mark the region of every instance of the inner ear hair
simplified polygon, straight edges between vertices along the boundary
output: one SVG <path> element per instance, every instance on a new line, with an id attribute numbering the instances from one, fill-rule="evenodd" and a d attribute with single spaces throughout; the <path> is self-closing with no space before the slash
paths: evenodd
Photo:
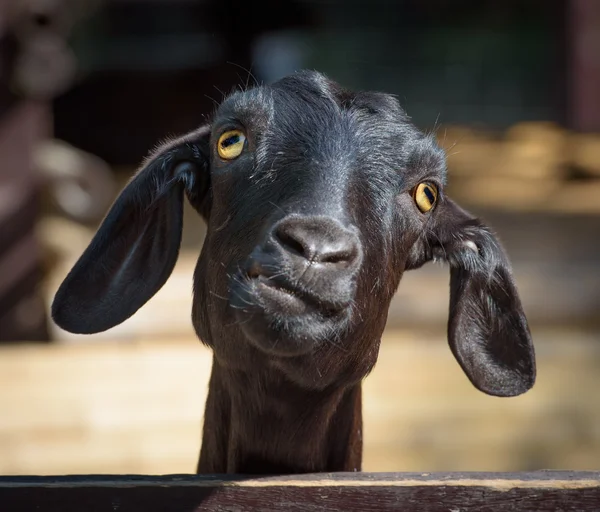
<path id="1" fill-rule="evenodd" d="M 487 275 L 488 279 L 492 279 L 494 270 L 500 266 L 507 266 L 508 262 L 503 248 L 496 233 L 480 219 L 473 216 L 448 199 L 450 214 L 445 211 L 439 213 L 443 220 L 438 221 L 438 225 L 431 230 L 435 235 L 429 241 L 433 259 L 447 262 L 452 268 L 461 268 L 473 274 Z"/>

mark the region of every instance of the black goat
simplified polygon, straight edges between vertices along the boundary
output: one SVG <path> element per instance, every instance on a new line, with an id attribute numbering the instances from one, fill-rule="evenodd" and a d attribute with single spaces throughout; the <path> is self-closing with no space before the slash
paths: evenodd
<path id="1" fill-rule="evenodd" d="M 531 388 L 535 379 L 535 357 L 529 330 L 506 255 L 491 230 L 444 195 L 446 172 L 445 158 L 432 137 L 417 131 L 394 97 L 378 92 L 350 92 L 317 72 L 300 72 L 270 85 L 234 93 L 220 105 L 211 123 L 154 151 L 115 202 L 92 241 L 57 292 L 51 312 L 57 324 L 73 333 L 96 333 L 125 321 L 158 291 L 170 275 L 179 253 L 184 193 L 209 226 L 194 276 L 193 324 L 200 339 L 215 351 L 198 470 L 203 473 L 285 473 L 360 470 L 362 453 L 361 382 L 375 364 L 389 304 L 405 270 L 414 269 L 435 258 L 449 263 L 451 275 L 448 337 L 451 350 L 473 385 L 489 395 L 516 396 Z"/>

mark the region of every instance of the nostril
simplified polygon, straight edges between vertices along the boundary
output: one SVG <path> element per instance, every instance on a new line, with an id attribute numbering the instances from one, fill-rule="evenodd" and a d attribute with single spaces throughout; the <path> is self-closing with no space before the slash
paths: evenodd
<path id="1" fill-rule="evenodd" d="M 321 254 L 317 259 L 320 263 L 329 263 L 333 264 L 346 263 L 350 262 L 354 259 L 355 255 L 354 251 L 348 250 L 341 250 L 343 251 L 325 253 Z"/>
<path id="2" fill-rule="evenodd" d="M 287 231 L 283 229 L 278 229 L 275 234 L 275 237 L 282 247 L 283 246 L 288 251 L 297 253 L 299 255 L 303 256 L 308 259 L 310 259 L 310 255 L 306 253 L 305 245 L 300 241 Z"/>
<path id="3" fill-rule="evenodd" d="M 310 263 L 335 266 L 339 268 L 352 266 L 359 259 L 360 249 L 357 237 L 335 220 L 321 217 L 299 217 L 295 216 L 279 222 L 273 232 L 273 239 L 281 248 L 292 255 L 299 256 Z"/>

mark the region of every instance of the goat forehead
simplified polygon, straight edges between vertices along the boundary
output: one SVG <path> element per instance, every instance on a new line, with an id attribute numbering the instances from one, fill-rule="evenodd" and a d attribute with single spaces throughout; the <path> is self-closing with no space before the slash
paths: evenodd
<path id="1" fill-rule="evenodd" d="M 401 183 L 415 144 L 415 133 L 396 123 L 392 123 L 379 114 L 358 112 L 350 109 L 330 108 L 309 105 L 281 115 L 276 101 L 275 106 L 277 114 L 262 138 L 259 148 L 261 163 L 279 170 L 289 164 L 315 176 L 315 172 L 328 180 L 336 178 L 345 182 L 352 176 L 352 181 L 373 180 L 382 185 Z"/>
<path id="2" fill-rule="evenodd" d="M 337 170 L 353 167 L 369 174 L 388 174 L 391 179 L 396 175 L 401 178 L 403 170 L 437 173 L 445 181 L 445 159 L 432 137 L 426 137 L 413 125 L 395 97 L 381 92 L 353 92 L 345 89 L 317 72 L 301 72 L 281 80 L 270 86 L 262 86 L 236 93 L 221 106 L 222 115 L 240 120 L 257 135 L 257 162 L 259 166 L 272 166 L 274 158 L 280 167 L 287 160 L 306 165 L 327 167 L 335 161 Z"/>
<path id="3" fill-rule="evenodd" d="M 326 148 L 341 149 L 368 150 L 387 145 L 393 140 L 397 145 L 407 140 L 411 130 L 404 119 L 393 112 L 382 113 L 377 110 L 354 105 L 351 101 L 346 101 L 351 93 L 346 93 L 344 101 L 331 94 L 325 94 L 321 88 L 274 88 L 272 96 L 272 108 L 276 114 L 270 119 L 269 131 L 272 136 L 287 143 L 306 144 L 318 150 Z"/>

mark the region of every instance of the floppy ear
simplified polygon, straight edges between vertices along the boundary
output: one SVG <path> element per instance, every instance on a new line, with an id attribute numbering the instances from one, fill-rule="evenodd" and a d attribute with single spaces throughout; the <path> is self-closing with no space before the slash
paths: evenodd
<path id="1" fill-rule="evenodd" d="M 52 305 L 52 317 L 61 328 L 74 333 L 87 334 L 101 332 L 119 324 L 131 316 L 163 286 L 173 269 L 178 256 L 182 230 L 184 190 L 199 212 L 206 212 L 209 200 L 208 141 L 210 128 L 205 127 L 165 145 L 147 159 L 140 170 L 124 189 L 112 206 L 91 242 L 58 289 Z"/>
<path id="2" fill-rule="evenodd" d="M 533 386 L 536 376 L 535 353 L 528 325 L 514 281 L 510 263 L 500 243 L 488 227 L 465 211 L 448 198 L 443 198 L 433 213 L 428 229 L 431 257 L 447 261 L 450 266 L 450 305 L 448 329 L 448 340 L 453 354 L 474 386 L 487 394 L 499 396 L 515 396 L 523 393 Z"/>

